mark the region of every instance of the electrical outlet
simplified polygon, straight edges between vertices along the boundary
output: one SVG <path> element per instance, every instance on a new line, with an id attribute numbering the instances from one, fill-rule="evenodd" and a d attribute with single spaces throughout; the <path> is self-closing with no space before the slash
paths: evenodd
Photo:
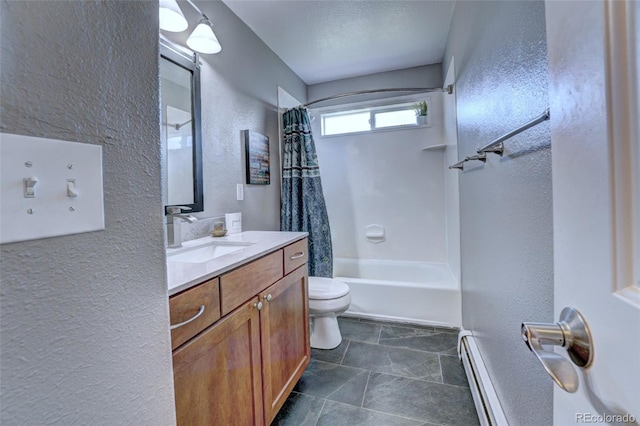
<path id="1" fill-rule="evenodd" d="M 236 192 L 237 194 L 237 200 L 240 201 L 244 199 L 244 188 L 243 184 L 237 184 Z"/>

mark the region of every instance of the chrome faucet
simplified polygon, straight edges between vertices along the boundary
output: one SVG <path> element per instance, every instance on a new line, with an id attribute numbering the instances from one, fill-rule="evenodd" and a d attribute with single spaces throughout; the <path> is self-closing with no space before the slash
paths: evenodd
<path id="1" fill-rule="evenodd" d="M 166 209 L 168 218 L 167 225 L 167 232 L 168 248 L 177 248 L 182 246 L 181 239 L 181 221 L 183 220 L 189 223 L 197 222 L 197 218 L 189 214 L 183 214 L 183 211 L 191 210 L 191 207 L 181 206 L 167 206 Z"/>

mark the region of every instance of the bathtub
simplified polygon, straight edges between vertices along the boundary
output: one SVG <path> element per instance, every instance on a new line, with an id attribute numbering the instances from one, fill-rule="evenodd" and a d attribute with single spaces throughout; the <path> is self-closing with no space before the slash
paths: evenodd
<path id="1" fill-rule="evenodd" d="M 334 258 L 334 277 L 346 283 L 350 288 L 352 300 L 346 315 L 358 317 L 430 325 L 461 327 L 461 302 L 460 289 L 447 264 L 439 263 L 341 258 Z"/>

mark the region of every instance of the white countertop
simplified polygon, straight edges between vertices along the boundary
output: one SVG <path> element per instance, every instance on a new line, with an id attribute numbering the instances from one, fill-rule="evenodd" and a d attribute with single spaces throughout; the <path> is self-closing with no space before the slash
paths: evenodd
<path id="1" fill-rule="evenodd" d="M 206 280 L 215 277 L 275 250 L 290 244 L 307 236 L 306 232 L 253 231 L 252 231 L 248 231 L 216 238 L 210 236 L 184 242 L 183 247 L 174 249 L 167 249 L 168 290 L 170 296 L 189 288 Z M 231 245 L 236 244 L 242 247 L 240 250 L 218 257 L 202 263 L 191 263 L 171 260 L 171 255 L 190 251 L 214 242 L 218 242 Z M 247 243 L 251 245 L 242 245 Z"/>

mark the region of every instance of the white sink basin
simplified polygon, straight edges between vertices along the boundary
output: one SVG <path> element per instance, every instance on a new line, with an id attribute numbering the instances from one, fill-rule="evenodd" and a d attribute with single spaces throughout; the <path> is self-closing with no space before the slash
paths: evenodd
<path id="1" fill-rule="evenodd" d="M 183 251 L 173 254 L 168 254 L 168 260 L 173 261 L 191 263 L 203 263 L 222 256 L 239 251 L 251 244 L 227 244 L 213 243 L 208 245 L 195 248 L 187 251 Z"/>

